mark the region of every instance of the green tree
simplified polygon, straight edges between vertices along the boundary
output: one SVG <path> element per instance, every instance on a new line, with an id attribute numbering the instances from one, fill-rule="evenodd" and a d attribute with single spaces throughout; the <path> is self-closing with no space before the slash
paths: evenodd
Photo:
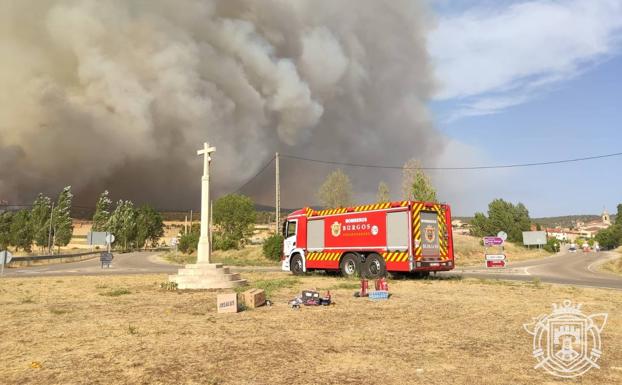
<path id="1" fill-rule="evenodd" d="M 617 206 L 617 210 L 615 222 L 616 225 L 621 225 L 622 227 L 622 204 L 618 204 Z"/>
<path id="2" fill-rule="evenodd" d="M 136 235 L 136 245 L 140 248 L 144 247 L 147 241 L 151 241 L 152 246 L 153 245 L 157 244 L 158 240 L 164 235 L 164 227 L 162 215 L 149 205 L 144 205 L 138 209 L 136 222 L 137 226 Z"/>
<path id="3" fill-rule="evenodd" d="M 388 186 L 385 182 L 381 181 L 378 186 L 377 197 L 376 199 L 378 203 L 385 203 L 390 201 L 390 194 Z"/>
<path id="4" fill-rule="evenodd" d="M 32 227 L 30 223 L 30 214 L 29 210 L 23 209 L 14 214 L 12 220 L 10 228 L 11 240 L 11 244 L 18 250 L 21 248 L 30 253 L 33 239 L 33 234 Z"/>
<path id="5" fill-rule="evenodd" d="M 11 226 L 13 215 L 12 213 L 7 211 L 7 212 L 0 213 L 0 250 L 6 250 L 11 243 Z"/>
<path id="6" fill-rule="evenodd" d="M 50 198 L 41 194 L 39 194 L 33 203 L 30 216 L 30 221 L 32 228 L 34 240 L 37 245 L 42 248 L 46 247 L 48 245 L 50 216 L 52 208 L 51 206 L 52 202 Z"/>
<path id="7" fill-rule="evenodd" d="M 403 169 L 403 180 L 402 185 L 404 197 L 407 200 L 412 200 L 428 202 L 437 202 L 436 190 L 432 185 L 431 181 L 422 169 L 419 161 L 415 159 L 411 159 L 405 163 Z"/>
<path id="8" fill-rule="evenodd" d="M 338 169 L 327 176 L 326 180 L 324 182 L 320 187 L 317 195 L 323 206 L 327 208 L 339 208 L 351 206 L 353 202 L 352 197 L 352 190 L 353 190 L 351 182 L 348 176 L 340 169 Z"/>
<path id="9" fill-rule="evenodd" d="M 239 247 L 241 241 L 252 235 L 256 214 L 252 200 L 246 196 L 235 194 L 229 194 L 218 199 L 214 202 L 213 215 L 214 223 L 218 228 L 218 235 L 214 233 L 214 237 L 220 236 L 233 242 L 235 247 Z"/>
<path id="10" fill-rule="evenodd" d="M 476 213 L 474 219 L 471 223 L 472 228 L 471 233 L 477 236 L 483 236 L 494 235 L 501 231 L 505 231 L 508 235 L 509 241 L 522 243 L 522 232 L 530 230 L 531 222 L 527 208 L 521 203 L 515 205 L 502 199 L 495 199 L 489 204 L 488 217 L 481 213 Z"/>
<path id="11" fill-rule="evenodd" d="M 69 244 L 73 234 L 73 228 L 71 216 L 71 211 L 73 195 L 71 192 L 71 186 L 66 186 L 59 195 L 56 206 L 54 208 L 51 220 L 52 220 L 53 233 L 54 237 L 54 243 L 60 250 L 60 247 Z"/>
<path id="12" fill-rule="evenodd" d="M 265 240 L 262 247 L 263 255 L 268 259 L 277 261 L 281 258 L 283 250 L 283 243 L 284 239 L 282 235 L 278 234 L 273 234 Z"/>
<path id="13" fill-rule="evenodd" d="M 97 202 L 95 212 L 93 216 L 93 220 L 92 231 L 107 231 L 107 227 L 108 221 L 110 217 L 110 213 L 112 202 L 109 197 L 109 193 L 106 189 L 100 196 Z"/>
<path id="14" fill-rule="evenodd" d="M 136 224 L 137 213 L 132 202 L 130 201 L 119 200 L 115 209 L 110 216 L 107 226 L 109 232 L 115 236 L 115 245 L 122 245 L 123 249 L 126 250 L 133 245 L 136 239 L 137 231 L 137 222 Z"/>

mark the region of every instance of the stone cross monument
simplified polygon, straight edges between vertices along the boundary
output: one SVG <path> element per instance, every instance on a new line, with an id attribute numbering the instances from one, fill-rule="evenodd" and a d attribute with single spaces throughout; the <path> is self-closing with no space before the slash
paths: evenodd
<path id="1" fill-rule="evenodd" d="M 200 237 L 197 250 L 197 264 L 189 264 L 178 270 L 178 274 L 169 276 L 170 282 L 176 282 L 179 289 L 207 289 L 228 288 L 245 285 L 247 281 L 240 278 L 239 274 L 230 272 L 228 267 L 223 267 L 222 264 L 214 264 L 210 263 L 210 253 L 209 214 L 210 208 L 209 185 L 209 169 L 211 158 L 211 153 L 215 152 L 215 147 L 210 147 L 208 143 L 204 143 L 203 149 L 197 151 L 197 155 L 203 155 L 203 168 L 201 202 L 201 218 Z"/>
<path id="2" fill-rule="evenodd" d="M 198 250 L 197 264 L 210 264 L 210 236 L 209 231 L 210 227 L 209 218 L 210 201 L 209 170 L 211 158 L 210 154 L 217 149 L 214 147 L 210 147 L 208 143 L 204 143 L 203 149 L 197 151 L 197 155 L 204 155 L 204 163 L 201 187 L 202 194 L 201 195 L 200 237 L 197 250 Z"/>

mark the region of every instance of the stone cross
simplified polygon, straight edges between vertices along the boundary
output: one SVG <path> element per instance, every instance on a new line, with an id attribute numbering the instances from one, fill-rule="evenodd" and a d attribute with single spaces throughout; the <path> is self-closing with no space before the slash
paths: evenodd
<path id="1" fill-rule="evenodd" d="M 200 228 L 200 237 L 197 250 L 198 251 L 197 264 L 210 264 L 210 248 L 209 225 L 209 211 L 210 205 L 209 188 L 209 169 L 211 158 L 210 154 L 217 149 L 214 147 L 210 147 L 208 143 L 204 143 L 203 149 L 197 151 L 197 155 L 204 155 L 204 167 L 201 187 L 201 213 L 200 217 L 201 221 Z"/>

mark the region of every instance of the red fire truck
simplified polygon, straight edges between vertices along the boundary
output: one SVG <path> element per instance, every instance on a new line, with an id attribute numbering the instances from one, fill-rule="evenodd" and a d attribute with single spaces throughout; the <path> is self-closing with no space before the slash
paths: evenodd
<path id="1" fill-rule="evenodd" d="M 381 203 L 345 208 L 322 210 L 304 208 L 289 214 L 283 226 L 284 244 L 282 260 L 282 270 L 299 274 L 313 270 L 327 270 L 340 271 L 345 276 L 353 276 L 359 274 L 368 278 L 377 278 L 389 272 L 414 272 L 424 276 L 433 271 L 446 271 L 454 268 L 454 257 L 450 207 L 446 204 L 410 201 Z"/>

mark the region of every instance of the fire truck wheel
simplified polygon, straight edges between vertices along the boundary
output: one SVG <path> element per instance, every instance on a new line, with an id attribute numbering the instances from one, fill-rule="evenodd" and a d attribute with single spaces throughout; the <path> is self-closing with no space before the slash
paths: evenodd
<path id="1" fill-rule="evenodd" d="M 295 254 L 291 259 L 290 264 L 290 268 L 293 274 L 296 275 L 300 275 L 304 274 L 303 266 L 303 262 L 302 258 L 299 254 Z"/>
<path id="2" fill-rule="evenodd" d="M 375 279 L 386 276 L 386 265 L 384 260 L 379 254 L 373 253 L 368 255 L 363 266 L 363 274 L 366 278 Z"/>
<path id="3" fill-rule="evenodd" d="M 344 277 L 353 277 L 360 274 L 360 260 L 359 256 L 353 253 L 348 253 L 343 256 L 340 264 L 340 268 L 341 272 Z"/>

